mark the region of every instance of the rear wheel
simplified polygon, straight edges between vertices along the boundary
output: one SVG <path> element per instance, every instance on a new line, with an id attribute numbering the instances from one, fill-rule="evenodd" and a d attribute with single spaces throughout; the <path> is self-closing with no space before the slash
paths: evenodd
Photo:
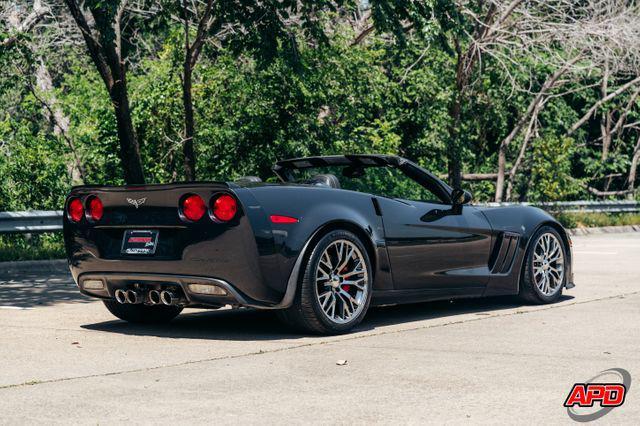
<path id="1" fill-rule="evenodd" d="M 170 321 L 182 312 L 182 307 L 160 305 L 152 306 L 148 306 L 141 304 L 121 304 L 114 300 L 104 300 L 103 302 L 108 310 L 115 316 L 123 320 L 133 323 L 165 323 Z"/>
<path id="2" fill-rule="evenodd" d="M 320 334 L 337 334 L 349 331 L 363 319 L 370 303 L 372 283 L 372 270 L 367 251 L 356 235 L 344 230 L 336 230 L 328 233 L 317 242 L 306 264 L 302 277 L 302 282 L 291 307 L 278 313 L 280 318 L 293 327 Z"/>
<path id="3" fill-rule="evenodd" d="M 548 226 L 544 226 L 534 235 L 528 248 L 520 289 L 520 297 L 529 303 L 542 304 L 556 302 L 561 296 L 566 278 L 565 269 L 566 251 L 562 238 L 556 230 Z"/>

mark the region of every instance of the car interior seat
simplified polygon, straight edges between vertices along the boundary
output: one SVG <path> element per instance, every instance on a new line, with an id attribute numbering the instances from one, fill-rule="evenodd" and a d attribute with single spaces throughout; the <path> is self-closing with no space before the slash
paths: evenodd
<path id="1" fill-rule="evenodd" d="M 320 186 L 326 186 L 332 188 L 340 189 L 341 187 L 339 179 L 335 175 L 331 174 L 317 174 L 307 181 L 306 183 L 313 185 Z"/>

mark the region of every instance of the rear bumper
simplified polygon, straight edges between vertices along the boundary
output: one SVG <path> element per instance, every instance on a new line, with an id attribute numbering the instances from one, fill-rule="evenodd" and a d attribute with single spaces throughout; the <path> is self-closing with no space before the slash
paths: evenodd
<path id="1" fill-rule="evenodd" d="M 155 274 L 98 272 L 91 272 L 78 275 L 77 283 L 81 293 L 93 297 L 104 299 L 113 299 L 116 289 L 126 289 L 138 285 L 146 290 L 161 290 L 171 288 L 179 288 L 186 299 L 185 306 L 219 307 L 226 304 L 268 309 L 273 307 L 269 304 L 254 300 L 241 292 L 230 283 L 224 280 L 215 278 L 185 275 Z M 190 290 L 189 284 L 208 284 L 224 289 L 227 295 L 211 295 L 195 293 Z M 98 280 L 103 282 L 104 286 L 103 290 L 85 289 L 84 283 L 89 280 Z"/>

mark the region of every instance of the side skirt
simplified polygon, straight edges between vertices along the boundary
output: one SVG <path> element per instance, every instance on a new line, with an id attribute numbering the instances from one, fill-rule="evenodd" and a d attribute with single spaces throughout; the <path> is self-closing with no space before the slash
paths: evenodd
<path id="1" fill-rule="evenodd" d="M 373 291 L 371 305 L 376 306 L 394 304 L 406 304 L 440 300 L 452 298 L 467 298 L 481 297 L 485 290 L 485 286 L 479 287 L 472 287 L 444 289 L 417 289 L 401 290 Z"/>

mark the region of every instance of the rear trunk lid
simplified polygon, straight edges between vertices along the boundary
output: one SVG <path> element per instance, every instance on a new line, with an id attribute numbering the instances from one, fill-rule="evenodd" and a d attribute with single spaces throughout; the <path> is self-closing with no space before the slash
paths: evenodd
<path id="1" fill-rule="evenodd" d="M 211 238 L 240 223 L 237 219 L 227 223 L 216 223 L 206 217 L 196 222 L 185 220 L 181 215 L 180 203 L 183 198 L 192 194 L 199 195 L 207 203 L 218 194 L 230 192 L 226 183 L 195 183 L 193 184 L 172 184 L 116 187 L 90 186 L 74 187 L 68 199 L 79 198 L 83 201 L 90 196 L 96 196 L 102 201 L 104 208 L 103 217 L 97 222 L 93 223 L 85 218 L 76 224 L 65 217 L 65 226 L 70 231 L 82 234 L 96 249 L 93 254 L 102 259 L 149 259 L 149 256 L 125 254 L 122 249 L 125 230 L 149 230 L 158 231 L 157 247 L 151 258 L 155 260 L 179 260 L 187 244 L 203 239 Z"/>
<path id="2" fill-rule="evenodd" d="M 117 187 L 91 186 L 75 187 L 68 196 L 65 213 L 71 200 L 77 198 L 86 206 L 89 197 L 97 196 L 103 203 L 103 217 L 93 223 L 86 215 L 78 222 L 72 221 L 66 212 L 63 219 L 65 246 L 72 274 L 77 281 L 84 274 L 116 274 L 141 273 L 167 276 L 178 275 L 224 279 L 249 299 L 270 303 L 278 302 L 282 296 L 282 278 L 268 261 L 273 245 L 266 217 L 252 203 L 249 190 L 234 185 L 217 182 L 205 182 Z M 237 200 L 237 212 L 231 220 L 223 222 L 212 217 L 210 206 L 222 193 L 230 195 Z M 192 194 L 198 195 L 204 200 L 207 210 L 202 218 L 196 221 L 187 221 L 181 211 L 181 200 Z M 126 242 L 133 237 L 135 241 L 157 240 L 153 252 L 142 253 L 127 249 Z M 253 226 L 257 226 L 260 238 L 256 239 Z"/>

